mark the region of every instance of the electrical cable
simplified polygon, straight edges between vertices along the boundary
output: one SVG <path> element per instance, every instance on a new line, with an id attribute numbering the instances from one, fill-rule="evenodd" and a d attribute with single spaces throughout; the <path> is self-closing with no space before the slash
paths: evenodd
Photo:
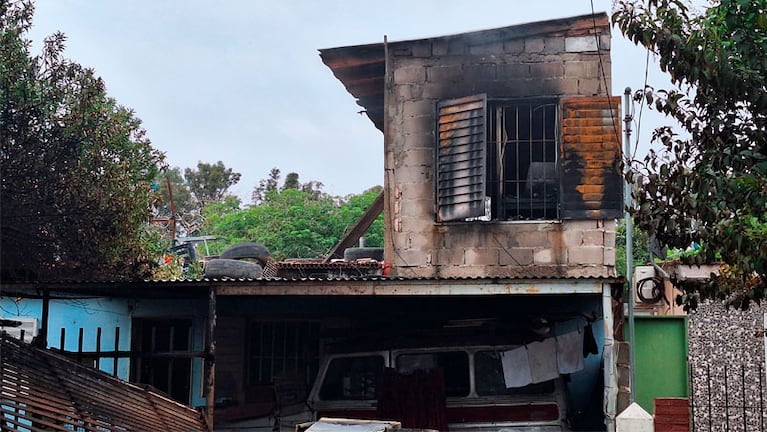
<path id="1" fill-rule="evenodd" d="M 668 304 L 670 304 L 666 298 L 664 292 L 664 288 L 662 279 L 653 276 L 639 280 L 636 284 L 636 292 L 638 299 L 644 303 L 653 304 L 663 300 Z M 653 281 L 652 289 L 650 297 L 646 297 L 643 292 L 644 284 L 649 281 Z"/>

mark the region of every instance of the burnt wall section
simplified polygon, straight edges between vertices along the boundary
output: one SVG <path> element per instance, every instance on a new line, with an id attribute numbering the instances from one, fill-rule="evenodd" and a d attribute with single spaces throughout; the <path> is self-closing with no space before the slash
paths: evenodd
<path id="1" fill-rule="evenodd" d="M 525 32 L 501 30 L 390 44 L 388 48 L 388 73 L 384 111 L 385 153 L 387 204 L 386 208 L 387 230 L 385 260 L 394 264 L 394 273 L 405 276 L 512 276 L 531 277 L 614 276 L 614 223 L 608 220 L 540 222 L 458 222 L 441 224 L 436 222 L 435 179 L 437 108 L 440 101 L 485 93 L 488 99 L 517 99 L 545 98 L 557 100 L 579 97 L 607 96 L 611 85 L 609 48 L 610 32 L 606 16 L 598 18 L 595 26 L 590 16 L 563 27 L 528 28 Z M 583 184 L 582 189 L 591 191 L 591 185 Z M 583 214 L 596 209 L 590 207 L 583 210 Z"/>

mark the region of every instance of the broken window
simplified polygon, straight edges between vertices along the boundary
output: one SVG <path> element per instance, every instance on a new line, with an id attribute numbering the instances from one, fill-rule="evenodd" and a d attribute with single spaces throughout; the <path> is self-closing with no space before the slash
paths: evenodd
<path id="1" fill-rule="evenodd" d="M 505 220 L 557 219 L 558 183 L 556 174 L 557 150 L 557 104 L 550 101 L 536 101 L 538 102 L 500 103 L 492 105 L 488 131 L 488 195 L 491 199 L 491 218 Z"/>
<path id="2" fill-rule="evenodd" d="M 619 99 L 602 96 L 525 100 L 489 100 L 484 94 L 439 102 L 438 107 L 438 140 L 436 159 L 436 202 L 438 222 L 461 221 L 580 219 L 605 219 L 619 217 L 623 210 L 620 136 Z"/>
<path id="3" fill-rule="evenodd" d="M 132 362 L 131 381 L 152 385 L 178 401 L 189 404 L 191 383 L 192 360 L 190 355 L 192 344 L 192 319 L 170 319 L 133 319 L 133 351 L 139 352 L 139 356 Z"/>
<path id="4" fill-rule="evenodd" d="M 485 94 L 452 100 L 439 103 L 439 140 L 437 161 L 438 173 L 437 197 L 439 221 L 477 220 L 511 220 L 554 219 L 558 217 L 557 139 L 558 129 L 557 100 L 517 101 L 487 101 Z"/>
<path id="5" fill-rule="evenodd" d="M 307 321 L 252 321 L 249 327 L 247 345 L 248 349 L 247 354 L 248 384 L 273 384 L 276 378 L 288 377 L 302 379 L 306 385 L 310 385 L 319 368 L 319 323 Z"/>

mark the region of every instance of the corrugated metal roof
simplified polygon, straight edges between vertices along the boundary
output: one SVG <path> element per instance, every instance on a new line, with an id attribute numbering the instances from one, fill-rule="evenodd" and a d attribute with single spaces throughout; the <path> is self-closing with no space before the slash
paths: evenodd
<path id="1" fill-rule="evenodd" d="M 384 131 L 384 84 L 386 69 L 384 42 L 370 44 L 324 49 L 319 50 L 321 59 L 332 71 L 334 75 L 357 100 L 358 105 L 364 108 L 366 114 L 380 131 Z M 534 35 L 579 30 L 590 31 L 595 25 L 599 27 L 609 26 L 609 19 L 603 11 L 599 13 L 528 23 L 493 29 L 435 37 L 393 42 L 388 43 L 389 50 L 404 49 L 410 45 L 454 38 L 470 38 L 473 44 L 481 44 L 513 39 Z"/>
<path id="2" fill-rule="evenodd" d="M 207 430 L 200 412 L 174 401 L 163 394 L 149 387 L 143 388 L 118 379 L 95 369 L 85 366 L 49 351 L 36 348 L 3 334 L 0 338 L 0 347 L 2 367 L 2 382 L 3 430 L 68 430 L 99 431 L 112 430 L 156 432 L 186 432 Z"/>
<path id="3" fill-rule="evenodd" d="M 237 279 L 232 278 L 164 281 L 114 282 L 42 283 L 21 283 L 3 284 L 1 293 L 5 296 L 16 296 L 29 298 L 42 297 L 44 290 L 48 290 L 51 298 L 92 297 L 130 297 L 154 299 L 193 298 L 207 298 L 210 289 L 214 288 L 220 293 L 236 293 L 242 295 L 409 295 L 419 294 L 440 295 L 492 294 L 536 294 L 577 293 L 584 287 L 624 282 L 623 278 L 603 276 L 534 277 L 415 277 L 370 275 L 350 276 L 327 276 L 317 277 Z M 596 288 L 589 287 L 582 292 L 590 292 Z"/>

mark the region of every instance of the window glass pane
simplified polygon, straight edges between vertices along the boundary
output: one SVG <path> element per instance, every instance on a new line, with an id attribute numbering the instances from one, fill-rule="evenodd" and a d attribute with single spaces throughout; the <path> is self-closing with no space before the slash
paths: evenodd
<path id="1" fill-rule="evenodd" d="M 335 358 L 329 366 L 320 390 L 320 399 L 325 400 L 372 400 L 376 398 L 376 387 L 377 381 L 384 368 L 384 358 L 375 354 L 370 356 Z"/>
<path id="2" fill-rule="evenodd" d="M 453 397 L 467 396 L 470 392 L 469 373 L 469 363 L 467 353 L 460 351 L 453 352 L 403 354 L 398 356 L 396 360 L 397 371 L 402 374 L 409 374 L 419 371 L 427 371 L 437 368 L 442 368 L 444 375 L 446 396 Z"/>
<path id="3" fill-rule="evenodd" d="M 501 353 L 498 351 L 482 351 L 476 353 L 474 358 L 475 362 L 475 370 L 476 390 L 478 395 L 483 396 L 514 395 L 524 395 L 547 394 L 553 393 L 555 389 L 555 384 L 554 380 L 533 384 L 519 388 L 506 388 L 501 361 Z"/>

